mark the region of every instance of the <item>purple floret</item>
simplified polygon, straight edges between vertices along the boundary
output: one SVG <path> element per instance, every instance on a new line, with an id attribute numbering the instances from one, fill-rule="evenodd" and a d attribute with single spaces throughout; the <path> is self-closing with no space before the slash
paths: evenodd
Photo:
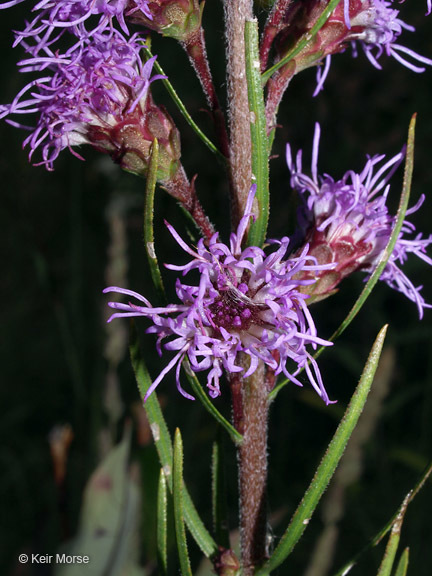
<path id="1" fill-rule="evenodd" d="M 38 50 L 43 50 L 59 40 L 67 32 L 79 39 L 88 40 L 96 34 L 112 29 L 116 21 L 124 34 L 129 35 L 129 31 L 125 19 L 129 15 L 141 10 L 147 18 L 152 19 L 148 0 L 41 0 L 36 2 L 32 10 L 35 16 L 31 21 L 27 22 L 24 30 L 15 33 L 16 38 L 15 45 L 21 42 L 30 43 Z M 0 3 L 0 8 L 7 8 L 20 3 L 24 0 L 17 0 L 13 2 Z"/>
<path id="2" fill-rule="evenodd" d="M 237 362 L 240 351 L 250 357 L 250 365 L 243 377 L 253 374 L 261 360 L 277 374 L 283 373 L 294 384 L 302 385 L 296 376 L 304 368 L 310 382 L 319 395 L 326 403 L 330 403 L 317 364 L 305 347 L 331 344 L 318 337 L 314 322 L 306 304 L 307 296 L 298 291 L 299 287 L 311 282 L 297 279 L 298 271 L 329 269 L 332 265 L 318 265 L 315 258 L 308 256 L 307 246 L 297 258 L 286 259 L 289 242 L 288 238 L 271 241 L 272 251 L 268 255 L 259 247 L 241 248 L 251 215 L 254 192 L 253 188 L 249 195 L 245 213 L 236 232 L 231 235 L 229 246 L 221 242 L 217 233 L 212 237 L 207 248 L 201 238 L 196 248 L 189 247 L 168 223 L 169 230 L 179 245 L 192 259 L 185 265 L 166 265 L 171 270 L 181 272 L 183 276 L 196 269 L 200 275 L 198 285 L 188 285 L 177 279 L 176 290 L 180 303 L 154 308 L 147 299 L 136 292 L 116 287 L 105 288 L 104 292 L 115 292 L 131 297 L 140 304 L 109 302 L 109 306 L 117 311 L 109 318 L 146 316 L 154 323 L 147 331 L 158 335 L 157 348 L 161 355 L 161 342 L 166 339 L 165 349 L 176 353 L 148 390 L 146 399 L 170 370 L 176 367 L 177 387 L 186 398 L 193 398 L 180 387 L 179 373 L 182 361 L 187 355 L 193 372 L 207 371 L 207 384 L 210 396 L 214 398 L 220 395 L 220 379 L 224 369 L 227 375 L 245 371 Z"/>
<path id="3" fill-rule="evenodd" d="M 287 144 L 287 162 L 291 175 L 291 187 L 299 193 L 303 201 L 299 216 L 303 232 L 310 243 L 312 253 L 314 248 L 311 236 L 318 237 L 321 243 L 325 242 L 330 249 L 329 253 L 336 251 L 335 246 L 340 246 L 341 239 L 353 248 L 354 252 L 349 254 L 349 273 L 359 268 L 371 275 L 376 267 L 387 244 L 396 221 L 395 217 L 389 214 L 386 202 L 390 187 L 388 182 L 404 158 L 404 150 L 386 162 L 384 155 L 369 157 L 362 171 L 358 173 L 350 170 L 339 180 L 335 180 L 328 174 L 318 175 L 318 152 L 320 136 L 320 126 L 316 124 L 312 155 L 311 176 L 304 173 L 302 167 L 302 151 L 293 157 L 291 147 Z M 423 315 L 423 309 L 432 307 L 425 302 L 420 292 L 421 286 L 416 287 L 400 268 L 406 261 L 411 252 L 432 266 L 432 260 L 426 253 L 426 249 L 432 242 L 432 235 L 424 239 L 421 233 L 415 235 L 415 228 L 413 224 L 405 220 L 394 249 L 380 279 L 384 281 L 391 287 L 401 292 L 417 305 L 421 319 Z M 416 205 L 407 211 L 407 215 L 417 212 L 424 200 L 423 194 Z"/>
<path id="4" fill-rule="evenodd" d="M 351 22 L 352 28 L 361 27 L 361 32 L 356 33 L 354 29 L 349 36 L 353 47 L 354 55 L 357 55 L 357 42 L 359 44 L 374 67 L 381 69 L 378 60 L 383 53 L 393 57 L 406 67 L 415 72 L 424 72 L 426 68 L 415 63 L 432 65 L 432 60 L 418 54 L 414 51 L 400 44 L 397 40 L 404 30 L 414 32 L 415 28 L 399 18 L 399 10 L 393 9 L 394 1 L 378 0 L 374 0 L 364 3 L 368 5 L 365 10 L 360 12 Z"/>
<path id="5" fill-rule="evenodd" d="M 393 7 L 396 2 L 388 0 L 344 0 L 343 17 L 346 29 L 339 51 L 343 50 L 346 44 L 350 42 L 354 57 L 358 56 L 359 47 L 362 49 L 368 59 L 375 68 L 382 70 L 379 60 L 383 54 L 394 58 L 403 65 L 416 73 L 420 73 L 425 71 L 424 65 L 431 66 L 432 60 L 399 43 L 398 39 L 404 30 L 414 32 L 415 28 L 399 18 L 399 11 Z M 317 85 L 313 95 L 315 96 L 322 90 L 330 69 L 332 53 L 326 55 L 323 66 L 317 66 Z M 432 0 L 428 0 L 428 13 L 432 10 Z"/>

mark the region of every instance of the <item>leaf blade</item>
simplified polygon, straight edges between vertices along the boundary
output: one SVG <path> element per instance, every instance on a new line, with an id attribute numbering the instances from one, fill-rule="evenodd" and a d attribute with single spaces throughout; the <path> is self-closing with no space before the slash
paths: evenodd
<path id="1" fill-rule="evenodd" d="M 167 484 L 162 467 L 161 469 L 159 479 L 157 498 L 157 544 L 158 566 L 159 574 L 162 576 L 166 576 L 168 564 L 167 559 L 167 533 L 168 511 Z"/>
<path id="2" fill-rule="evenodd" d="M 262 247 L 266 237 L 269 215 L 269 172 L 268 157 L 269 153 L 263 87 L 261 82 L 258 31 L 257 19 L 245 22 L 245 39 L 246 73 L 248 92 L 249 108 L 251 117 L 250 124 L 252 147 L 252 170 L 253 180 L 256 184 L 257 188 L 255 199 L 258 203 L 258 214 L 255 221 L 251 223 L 248 236 L 249 245 Z"/>
<path id="3" fill-rule="evenodd" d="M 257 576 L 263 576 L 270 573 L 286 559 L 302 535 L 311 516 L 336 469 L 348 441 L 361 413 L 367 398 L 379 360 L 388 326 L 386 324 L 380 331 L 373 345 L 359 382 L 343 417 L 314 476 L 285 533 L 272 555 L 264 565 L 262 569 L 257 571 Z"/>
<path id="4" fill-rule="evenodd" d="M 157 180 L 157 174 L 159 151 L 158 139 L 154 139 L 151 150 L 150 159 L 146 183 L 146 190 L 144 208 L 144 227 L 143 234 L 147 257 L 150 269 L 151 277 L 157 293 L 160 302 L 165 302 L 165 292 L 162 277 L 154 247 L 154 199 Z"/>
<path id="5" fill-rule="evenodd" d="M 204 133 L 195 122 L 187 110 L 185 106 L 176 92 L 173 86 L 166 76 L 162 68 L 156 59 L 153 65 L 158 74 L 166 77 L 161 79 L 173 101 L 186 121 L 211 152 L 215 154 L 225 164 L 227 160 L 225 157 L 215 145 Z M 148 59 L 152 58 L 153 54 L 147 45 L 143 45 L 143 49 Z"/>
<path id="6" fill-rule="evenodd" d="M 386 534 L 391 530 L 393 525 L 397 519 L 401 509 L 401 505 L 394 515 L 390 519 L 368 543 L 348 562 L 343 565 L 333 576 L 345 576 L 356 564 L 362 555 L 371 548 L 379 544 Z M 414 487 L 403 500 L 402 507 L 407 499 L 408 499 L 407 505 L 413 500 L 422 488 L 428 479 L 432 474 L 432 463 L 431 461 L 422 474 Z"/>
<path id="7" fill-rule="evenodd" d="M 182 576 L 192 576 L 192 572 L 188 552 L 185 527 L 183 511 L 183 448 L 180 430 L 177 427 L 174 438 L 173 461 L 173 489 L 174 517 L 177 547 L 180 564 L 180 568 Z"/>
<path id="8" fill-rule="evenodd" d="M 171 493 L 173 489 L 172 474 L 173 452 L 171 438 L 156 394 L 154 393 L 149 396 L 144 405 L 158 454 L 160 463 L 165 475 L 168 487 Z M 184 515 L 187 527 L 199 547 L 206 557 L 213 557 L 218 551 L 217 545 L 202 522 L 185 486 L 184 488 L 183 502 L 184 506 Z M 144 362 L 140 354 L 139 342 L 134 326 L 131 331 L 130 356 L 139 391 L 143 400 L 151 383 L 151 380 Z"/>
<path id="9" fill-rule="evenodd" d="M 396 570 L 395 575 L 396 576 L 405 576 L 407 575 L 409 560 L 409 548 L 407 547 L 403 551 Z"/>

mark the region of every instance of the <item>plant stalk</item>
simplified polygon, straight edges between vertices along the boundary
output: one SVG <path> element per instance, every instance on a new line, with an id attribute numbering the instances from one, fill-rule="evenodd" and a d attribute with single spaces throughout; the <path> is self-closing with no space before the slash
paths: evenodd
<path id="1" fill-rule="evenodd" d="M 231 381 L 234 425 L 243 436 L 243 440 L 238 447 L 238 464 L 239 476 L 241 551 L 242 576 L 253 576 L 255 568 L 267 558 L 267 501 L 266 497 L 267 477 L 267 427 L 269 403 L 268 398 L 268 391 L 265 380 L 265 368 L 262 361 L 253 375 L 245 379 L 235 374 Z M 248 361 L 244 356 L 240 361 L 246 365 Z"/>
<path id="2" fill-rule="evenodd" d="M 188 40 L 182 43 L 183 46 L 195 71 L 200 82 L 204 93 L 213 116 L 216 133 L 218 141 L 222 153 L 227 159 L 229 156 L 229 144 L 224 115 L 220 105 L 212 77 L 208 61 L 203 29 L 201 26 Z"/>
<path id="3" fill-rule="evenodd" d="M 168 180 L 161 182 L 161 187 L 165 189 L 169 194 L 178 200 L 191 216 L 200 230 L 207 243 L 214 233 L 214 228 L 212 224 L 209 220 L 196 194 L 194 183 L 194 179 L 190 183 L 183 168 L 181 166 L 174 175 Z"/>
<path id="4" fill-rule="evenodd" d="M 228 98 L 230 134 L 230 160 L 233 188 L 231 201 L 232 219 L 233 228 L 237 226 L 244 209 L 251 184 L 252 171 L 251 164 L 251 149 L 250 116 L 245 67 L 245 21 L 253 19 L 252 0 L 224 0 L 226 29 Z"/>

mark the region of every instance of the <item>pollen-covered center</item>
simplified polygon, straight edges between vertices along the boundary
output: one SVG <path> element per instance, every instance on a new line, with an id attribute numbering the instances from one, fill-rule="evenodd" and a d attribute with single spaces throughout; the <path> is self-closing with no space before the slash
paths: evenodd
<path id="1" fill-rule="evenodd" d="M 242 283 L 238 287 L 221 292 L 219 297 L 210 305 L 208 311 L 211 322 L 218 328 L 222 327 L 228 331 L 239 331 L 248 330 L 251 324 L 256 323 L 260 323 L 257 314 L 261 307 L 253 302 L 247 295 L 248 289 L 247 285 Z"/>

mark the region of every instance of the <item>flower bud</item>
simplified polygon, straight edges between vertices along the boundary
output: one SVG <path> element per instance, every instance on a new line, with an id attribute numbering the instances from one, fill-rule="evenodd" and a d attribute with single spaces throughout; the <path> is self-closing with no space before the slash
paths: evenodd
<path id="1" fill-rule="evenodd" d="M 222 576 L 237 576 L 240 572 L 240 564 L 238 559 L 233 550 L 229 549 L 220 548 L 217 558 L 214 561 L 214 568 L 217 575 Z"/>
<path id="2" fill-rule="evenodd" d="M 164 36 L 173 38 L 181 42 L 187 43 L 190 38 L 195 35 L 201 26 L 202 14 L 205 3 L 198 0 L 156 0 L 148 3 L 148 7 L 152 15 L 152 19 L 150 19 L 141 11 L 131 12 L 128 18 L 131 22 L 144 25 L 151 30 L 158 32 Z"/>

